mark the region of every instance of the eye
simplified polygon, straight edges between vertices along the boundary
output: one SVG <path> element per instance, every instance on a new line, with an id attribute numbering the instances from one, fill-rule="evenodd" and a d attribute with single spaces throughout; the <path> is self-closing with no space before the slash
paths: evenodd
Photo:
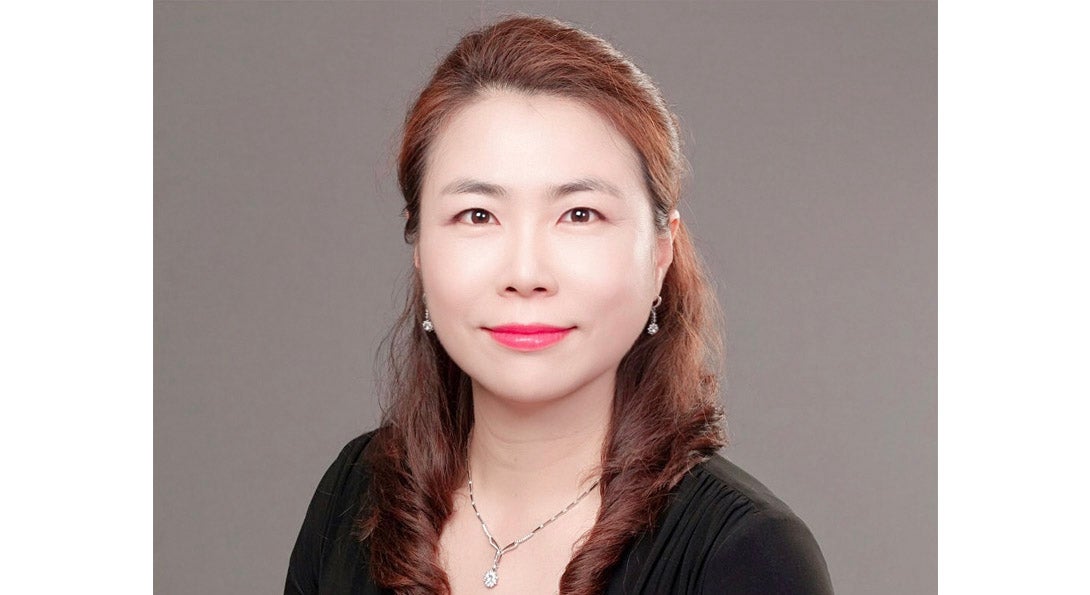
<path id="1" fill-rule="evenodd" d="M 585 207 L 577 207 L 566 212 L 565 215 L 572 214 L 571 222 L 576 223 L 587 223 L 591 222 L 591 216 L 595 217 L 600 220 L 602 217 L 600 213 L 593 209 Z"/>
<path id="2" fill-rule="evenodd" d="M 474 208 L 461 211 L 454 219 L 459 222 L 464 221 L 467 214 L 470 216 L 468 221 L 471 225 L 486 224 L 493 218 L 492 214 L 486 210 L 478 208 Z"/>

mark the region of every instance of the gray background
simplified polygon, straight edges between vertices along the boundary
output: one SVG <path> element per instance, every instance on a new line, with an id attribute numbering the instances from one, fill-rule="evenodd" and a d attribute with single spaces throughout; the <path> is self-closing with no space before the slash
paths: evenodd
<path id="1" fill-rule="evenodd" d="M 714 275 L 728 321 L 728 386 L 723 392 L 733 444 L 723 452 L 775 490 L 808 524 L 823 548 L 838 594 L 921 593 L 936 591 L 936 6 L 929 2 L 569 3 L 495 3 L 156 2 L 154 23 L 155 587 L 158 593 L 269 593 L 281 591 L 291 548 L 316 483 L 343 443 L 377 423 L 373 362 L 380 341 L 396 316 L 412 260 L 403 241 L 393 163 L 399 123 L 439 57 L 466 31 L 504 11 L 520 9 L 570 20 L 608 39 L 651 74 L 681 118 L 685 148 L 694 170 L 681 211 Z"/>

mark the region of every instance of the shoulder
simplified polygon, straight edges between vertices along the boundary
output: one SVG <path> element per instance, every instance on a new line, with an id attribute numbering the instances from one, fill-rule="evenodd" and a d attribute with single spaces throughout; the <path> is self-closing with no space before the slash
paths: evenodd
<path id="1" fill-rule="evenodd" d="M 348 441 L 341 449 L 322 477 L 315 495 L 316 498 L 325 497 L 334 502 L 347 499 L 356 499 L 360 488 L 367 484 L 369 477 L 369 472 L 364 461 L 363 453 L 378 430 L 377 429 L 362 434 Z"/>
<path id="2" fill-rule="evenodd" d="M 718 453 L 693 467 L 678 486 L 677 491 L 680 495 L 687 496 L 719 509 L 724 509 L 743 514 L 759 513 L 775 516 L 794 516 L 793 511 L 764 484 L 739 466 Z"/>
<path id="3" fill-rule="evenodd" d="M 350 524 L 358 510 L 361 495 L 367 488 L 370 482 L 371 473 L 364 456 L 364 452 L 378 431 L 377 429 L 362 434 L 348 441 L 343 447 L 322 478 L 316 496 L 321 495 L 329 498 L 328 515 L 326 530 L 330 533 L 338 532 L 336 527 Z"/>
<path id="4" fill-rule="evenodd" d="M 362 455 L 365 449 L 379 430 L 375 429 L 364 433 L 348 441 L 342 448 L 334 463 L 334 467 L 338 465 L 351 468 L 355 467 L 359 467 L 362 462 Z"/>
<path id="5" fill-rule="evenodd" d="M 717 454 L 694 467 L 679 485 L 676 493 L 687 514 L 694 516 L 691 522 L 705 529 L 701 591 L 709 593 L 778 593 L 821 594 L 833 592 L 823 555 L 809 528 L 788 505 L 761 482 L 737 465 Z"/>
<path id="6" fill-rule="evenodd" d="M 369 483 L 369 473 L 363 459 L 363 452 L 378 430 L 373 430 L 356 437 L 346 443 L 324 473 L 311 499 L 290 557 L 285 593 L 313 593 L 318 591 L 318 585 L 329 572 L 339 573 L 341 568 L 351 568 L 350 564 L 329 564 L 341 558 L 347 558 L 355 544 L 351 536 L 354 518 L 358 509 L 360 496 Z"/>

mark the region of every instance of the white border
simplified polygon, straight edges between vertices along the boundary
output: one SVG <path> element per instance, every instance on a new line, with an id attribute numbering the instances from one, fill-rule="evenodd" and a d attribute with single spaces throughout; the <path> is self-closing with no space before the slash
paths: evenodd
<path id="1" fill-rule="evenodd" d="M 0 392 L 3 396 L 2 464 L 5 471 L 4 528 L 5 591 L 14 593 L 108 591 L 112 593 L 151 593 L 152 584 L 152 2 L 72 2 L 62 3 L 21 2 L 6 8 L 0 46 L 4 71 L 3 210 L 0 238 L 4 280 L 2 338 L 5 347 Z"/>
<path id="2" fill-rule="evenodd" d="M 939 592 L 956 593 L 1068 593 L 1086 581 L 1081 568 L 1086 552 L 1088 490 L 1086 486 L 1087 382 L 1088 291 L 1087 186 L 1088 157 L 1087 22 L 1084 3 L 1008 2 L 940 2 L 939 7 L 939 407 Z"/>

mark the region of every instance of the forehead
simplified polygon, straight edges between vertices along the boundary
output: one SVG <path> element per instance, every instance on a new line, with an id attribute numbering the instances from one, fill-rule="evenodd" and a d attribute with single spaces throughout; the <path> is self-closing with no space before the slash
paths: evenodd
<path id="1" fill-rule="evenodd" d="M 530 189 L 545 186 L 554 187 L 571 179 L 603 179 L 630 195 L 642 195 L 642 178 L 638 154 L 629 142 L 596 110 L 578 100 L 550 95 L 535 95 L 506 91 L 493 91 L 461 109 L 446 121 L 433 142 L 429 152 L 423 191 L 432 195 L 440 188 L 458 178 L 484 179 L 506 187 Z"/>

